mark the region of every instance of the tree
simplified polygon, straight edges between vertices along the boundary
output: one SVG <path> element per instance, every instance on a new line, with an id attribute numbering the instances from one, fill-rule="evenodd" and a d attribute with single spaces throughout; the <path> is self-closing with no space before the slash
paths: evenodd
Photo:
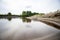
<path id="1" fill-rule="evenodd" d="M 26 11 L 23 11 L 22 14 L 23 17 L 26 17 L 27 15 Z"/>
<path id="2" fill-rule="evenodd" d="M 35 15 L 40 14 L 35 12 L 31 14 Z"/>
<path id="3" fill-rule="evenodd" d="M 8 14 L 9 16 L 12 15 L 10 12 Z"/>
<path id="4" fill-rule="evenodd" d="M 39 13 L 34 12 L 33 14 L 31 11 L 23 11 L 22 13 L 22 17 L 27 17 L 39 14 Z"/>
<path id="5" fill-rule="evenodd" d="M 23 11 L 22 14 L 23 17 L 27 17 L 31 16 L 31 11 Z"/>

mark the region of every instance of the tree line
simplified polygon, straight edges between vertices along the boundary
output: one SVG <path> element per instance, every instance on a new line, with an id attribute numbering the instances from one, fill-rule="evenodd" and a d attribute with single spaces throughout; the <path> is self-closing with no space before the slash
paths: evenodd
<path id="1" fill-rule="evenodd" d="M 33 13 L 30 11 L 22 11 L 22 14 L 17 16 L 24 17 L 29 17 L 35 15 L 44 15 L 44 13 L 40 13 L 34 12 Z M 12 16 L 12 13 L 10 11 L 7 15 L 6 13 L 6 16 Z M 0 14 L 1 17 L 3 15 L 1 14 Z"/>
<path id="2" fill-rule="evenodd" d="M 24 11 L 23 10 L 22 15 L 19 16 L 25 17 L 29 17 L 35 15 L 44 15 L 44 13 L 40 13 L 34 12 L 33 13 L 30 11 Z"/>

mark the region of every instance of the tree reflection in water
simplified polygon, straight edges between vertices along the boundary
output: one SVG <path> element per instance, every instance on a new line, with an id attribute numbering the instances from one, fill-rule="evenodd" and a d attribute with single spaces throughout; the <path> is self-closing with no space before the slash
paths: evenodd
<path id="1" fill-rule="evenodd" d="M 9 17 L 5 18 L 7 17 L 3 17 L 1 18 L 0 16 L 0 19 L 7 19 L 9 21 L 13 20 L 12 19 L 12 17 Z"/>
<path id="2" fill-rule="evenodd" d="M 10 21 L 13 19 L 11 18 L 6 18 Z"/>
<path id="3" fill-rule="evenodd" d="M 26 18 L 22 18 L 23 23 L 24 22 L 28 22 L 26 23 L 31 22 L 31 20 Z"/>
<path id="4" fill-rule="evenodd" d="M 21 17 L 23 23 L 24 22 L 28 22 L 26 23 L 31 22 L 31 20 L 23 17 L 22 19 Z M 0 16 L 0 19 L 8 19 L 6 20 L 10 21 L 14 18 L 12 17 L 6 17 L 8 18 L 5 17 L 1 18 Z"/>

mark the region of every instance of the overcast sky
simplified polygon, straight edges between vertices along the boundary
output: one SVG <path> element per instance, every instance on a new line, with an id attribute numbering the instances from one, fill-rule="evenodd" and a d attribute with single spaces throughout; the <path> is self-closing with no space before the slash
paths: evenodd
<path id="1" fill-rule="evenodd" d="M 0 0 L 0 14 L 4 14 L 10 12 L 13 14 L 21 14 L 21 12 L 25 10 L 26 12 L 28 10 L 34 12 L 44 12 L 45 13 L 53 11 L 60 9 L 60 0 Z"/>

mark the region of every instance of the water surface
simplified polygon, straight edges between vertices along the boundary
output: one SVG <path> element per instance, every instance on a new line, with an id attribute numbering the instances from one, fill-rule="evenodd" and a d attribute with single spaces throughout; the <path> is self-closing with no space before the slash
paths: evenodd
<path id="1" fill-rule="evenodd" d="M 41 22 L 28 19 L 22 18 L 16 18 L 10 19 L 12 18 L 8 19 L 9 20 L 2 18 L 4 19 L 0 19 L 0 40 L 60 40 L 60 30 L 57 29 L 53 27 L 48 25 Z"/>

